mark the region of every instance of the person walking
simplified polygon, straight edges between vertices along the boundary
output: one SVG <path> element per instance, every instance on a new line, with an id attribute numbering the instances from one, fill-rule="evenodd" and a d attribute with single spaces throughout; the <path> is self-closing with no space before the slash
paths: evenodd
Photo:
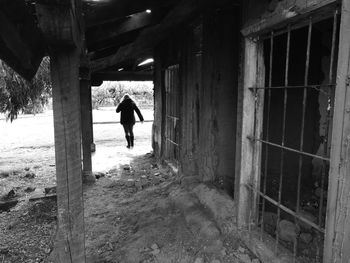
<path id="1" fill-rule="evenodd" d="M 139 109 L 136 104 L 132 99 L 129 94 L 125 94 L 116 109 L 117 113 L 121 112 L 120 118 L 120 122 L 123 126 L 125 133 L 125 137 L 127 141 L 127 148 L 133 148 L 134 146 L 134 138 L 133 127 L 135 123 L 135 119 L 134 112 L 135 110 L 142 124 L 144 120 L 144 119 Z"/>

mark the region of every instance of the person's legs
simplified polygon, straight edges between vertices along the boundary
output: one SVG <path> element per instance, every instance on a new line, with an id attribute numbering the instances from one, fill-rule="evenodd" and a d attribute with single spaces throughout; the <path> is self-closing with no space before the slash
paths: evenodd
<path id="1" fill-rule="evenodd" d="M 131 124 L 130 125 L 129 129 L 130 133 L 130 143 L 131 147 L 134 147 L 134 141 L 133 126 L 135 125 Z"/>
<path id="2" fill-rule="evenodd" d="M 123 123 L 124 133 L 125 131 L 125 136 L 127 143 L 127 148 L 130 148 L 131 144 L 130 135 L 129 128 L 128 126 L 130 125 L 124 124 Z"/>

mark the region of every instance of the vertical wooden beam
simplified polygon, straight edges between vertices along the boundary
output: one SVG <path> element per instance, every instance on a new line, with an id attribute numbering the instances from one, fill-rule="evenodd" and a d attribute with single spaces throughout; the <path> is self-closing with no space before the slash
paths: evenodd
<path id="1" fill-rule="evenodd" d="M 342 0 L 338 60 L 335 97 L 335 103 L 332 134 L 330 171 L 329 174 L 329 182 L 327 211 L 326 224 L 326 232 L 324 250 L 324 262 L 349 262 L 350 254 L 350 194 L 350 92 L 349 88 L 350 82 L 350 1 L 346 0 Z"/>
<path id="2" fill-rule="evenodd" d="M 248 186 L 255 188 L 259 187 L 260 167 L 260 153 L 261 144 L 252 142 L 248 137 L 260 136 L 262 125 L 263 99 L 263 94 L 260 90 L 258 94 L 258 102 L 256 105 L 255 96 L 255 92 L 249 89 L 263 84 L 263 80 L 265 74 L 263 66 L 263 53 L 262 44 L 256 42 L 247 38 L 245 40 L 244 51 L 245 49 L 243 69 L 244 75 L 243 85 L 240 97 L 244 99 L 241 105 L 242 109 L 237 111 L 242 113 L 240 121 L 240 127 L 236 127 L 240 130 L 241 135 L 236 144 L 240 144 L 239 151 L 240 158 L 239 171 L 239 175 L 236 197 L 238 201 L 238 210 L 237 219 L 238 227 L 243 229 L 247 227 L 251 219 L 254 219 L 255 214 L 256 202 L 257 197 Z M 259 118 L 258 122 L 254 123 L 255 115 Z M 254 111 L 255 106 L 256 110 Z"/>
<path id="3" fill-rule="evenodd" d="M 81 56 L 83 48 L 84 32 L 82 25 L 82 15 L 81 0 L 67 0 L 55 1 L 37 0 L 36 9 L 39 25 L 49 46 L 51 62 L 51 75 L 53 87 L 53 101 L 54 123 L 57 190 L 58 220 L 58 227 L 55 245 L 52 258 L 55 263 L 85 263 L 85 243 L 83 197 L 81 155 L 81 116 L 79 70 Z"/>
<path id="4" fill-rule="evenodd" d="M 90 85 L 88 86 L 89 104 L 88 103 L 89 109 L 90 127 L 90 136 L 91 141 L 90 142 L 91 152 L 95 152 L 96 150 L 96 146 L 94 142 L 93 122 L 93 117 L 92 100 L 92 94 L 91 79 L 90 81 Z"/>
<path id="5" fill-rule="evenodd" d="M 58 228 L 54 253 L 56 262 L 63 263 L 81 263 L 85 262 L 85 248 L 84 217 L 81 166 L 81 138 L 80 115 L 80 98 L 79 67 L 80 55 L 76 48 L 57 51 L 51 53 L 51 72 L 53 87 L 53 110 L 54 114 L 55 146 L 57 189 L 58 217 Z"/>
<path id="6" fill-rule="evenodd" d="M 85 66 L 80 66 L 80 93 L 81 115 L 81 127 L 82 139 L 83 161 L 83 180 L 87 182 L 94 182 L 95 178 L 92 173 L 91 145 L 92 140 L 93 142 L 92 129 L 91 106 L 91 90 L 90 75 L 90 71 L 89 67 Z"/>

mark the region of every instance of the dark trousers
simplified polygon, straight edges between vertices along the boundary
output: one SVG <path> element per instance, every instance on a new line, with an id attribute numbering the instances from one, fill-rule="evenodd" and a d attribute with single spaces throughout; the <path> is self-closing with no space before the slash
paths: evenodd
<path id="1" fill-rule="evenodd" d="M 129 148 L 134 146 L 134 139 L 133 128 L 134 124 L 123 124 L 125 135 L 127 142 L 128 143 L 127 146 Z"/>

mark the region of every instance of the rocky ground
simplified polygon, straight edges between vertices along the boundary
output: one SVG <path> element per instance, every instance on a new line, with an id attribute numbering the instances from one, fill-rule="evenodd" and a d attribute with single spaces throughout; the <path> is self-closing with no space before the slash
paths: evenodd
<path id="1" fill-rule="evenodd" d="M 110 121 L 106 116 L 115 116 L 111 112 L 98 112 L 103 118 L 99 125 L 93 126 L 97 151 L 92 158 L 95 175 L 99 178 L 95 183 L 84 186 L 86 251 L 89 262 L 118 262 L 122 263 L 135 262 L 187 262 L 192 263 L 259 262 L 234 236 L 225 234 L 217 225 L 212 215 L 203 206 L 195 195 L 189 193 L 183 188 L 177 175 L 166 167 L 157 164 L 151 152 L 150 139 L 152 122 L 135 125 L 136 147 L 131 151 L 125 148 L 122 127 L 117 124 L 102 124 Z M 50 254 L 52 250 L 56 228 L 56 205 L 54 189 L 50 188 L 55 185 L 55 175 L 52 118 L 51 113 L 33 117 L 24 116 L 11 125 L 1 120 L 0 138 L 3 138 L 0 145 L 0 204 L 16 199 L 12 205 L 0 212 L 0 263 L 12 263 L 50 262 Z M 99 121 L 98 115 L 93 119 Z M 36 198 L 45 196 L 50 198 Z"/>

